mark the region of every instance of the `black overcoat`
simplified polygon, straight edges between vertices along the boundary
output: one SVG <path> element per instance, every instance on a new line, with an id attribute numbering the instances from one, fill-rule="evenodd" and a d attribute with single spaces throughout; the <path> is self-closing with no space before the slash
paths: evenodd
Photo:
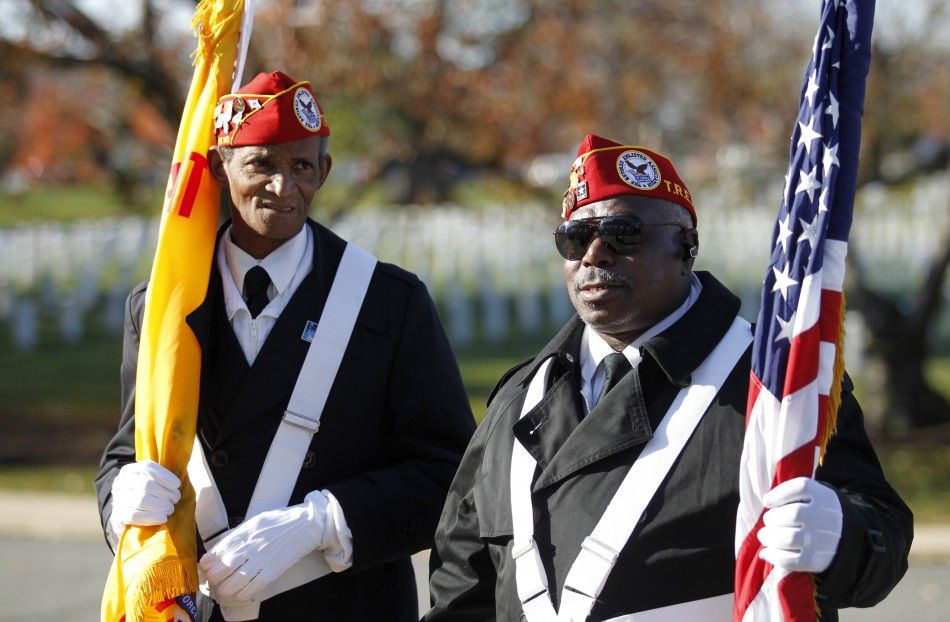
<path id="1" fill-rule="evenodd" d="M 579 353 L 583 324 L 576 315 L 536 357 L 509 372 L 501 381 L 454 480 L 437 530 L 430 585 L 434 607 L 425 618 L 429 622 L 472 620 L 519 620 L 522 612 L 515 587 L 509 477 L 513 442 L 516 437 L 539 463 L 532 490 L 536 540 L 546 569 L 555 607 L 570 566 L 622 480 L 679 391 L 725 333 L 739 310 L 739 300 L 708 273 L 697 273 L 704 289 L 695 304 L 671 327 L 642 345 L 643 360 L 584 417 L 581 399 Z M 595 621 L 732 592 L 739 474 L 752 347 L 736 365 L 642 517 L 612 571 L 588 620 Z M 816 477 L 837 489 L 843 510 L 843 533 L 835 562 L 817 581 L 823 619 L 836 619 L 838 607 L 873 605 L 885 596 L 905 572 L 912 533 L 912 514 L 886 481 L 865 432 L 862 414 L 846 378 L 836 432 Z M 542 361 L 555 354 L 548 390 L 540 403 L 519 422 L 528 384 Z"/>
<path id="2" fill-rule="evenodd" d="M 261 620 L 418 620 L 417 593 L 409 555 L 431 546 L 434 530 L 450 483 L 475 425 L 456 363 L 426 288 L 415 276 L 392 265 L 378 263 L 354 329 L 290 502 L 299 504 L 312 489 L 327 489 L 339 500 L 354 540 L 353 567 L 263 601 Z M 309 344 L 300 338 L 307 321 L 318 321 L 346 243 L 324 227 L 309 220 L 314 236 L 314 265 L 281 314 L 252 366 L 248 365 L 225 314 L 219 271 L 213 267 L 206 300 L 188 319 L 203 353 L 198 425 L 200 441 L 234 527 L 242 521 L 269 446 L 290 397 Z M 105 449 L 96 484 L 103 525 L 111 513 L 110 486 L 119 468 L 134 459 L 134 399 L 136 366 L 145 284 L 130 293 L 126 314 L 122 368 L 122 417 L 118 432 Z"/>

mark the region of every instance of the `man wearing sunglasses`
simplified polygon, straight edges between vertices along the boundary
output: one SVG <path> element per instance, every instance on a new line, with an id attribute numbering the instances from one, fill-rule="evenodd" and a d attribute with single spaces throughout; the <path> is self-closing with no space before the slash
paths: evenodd
<path id="1" fill-rule="evenodd" d="M 692 271 L 700 245 L 693 199 L 670 160 L 654 151 L 588 135 L 580 146 L 563 204 L 563 222 L 553 234 L 575 315 L 538 355 L 507 372 L 489 399 L 489 410 L 467 450 L 448 497 L 436 535 L 430 582 L 433 606 L 425 620 L 617 620 L 636 621 L 722 620 L 731 619 L 739 462 L 743 440 L 751 354 L 751 329 L 738 315 L 740 300 L 709 273 Z M 775 566 L 814 574 L 822 620 L 836 619 L 838 607 L 873 605 L 885 596 L 905 572 L 912 531 L 911 512 L 885 480 L 863 428 L 861 413 L 845 378 L 837 430 L 815 479 L 801 478 L 775 488 L 768 496 L 761 556 Z"/>
<path id="2" fill-rule="evenodd" d="M 128 301 L 121 377 L 124 406 L 119 430 L 105 450 L 96 483 L 103 526 L 112 547 L 126 525 L 163 525 L 181 497 L 181 485 L 195 487 L 202 592 L 215 600 L 198 597 L 211 620 L 418 621 L 418 598 L 410 555 L 429 546 L 445 495 L 474 425 L 457 366 L 427 290 L 415 276 L 360 251 L 308 217 L 310 204 L 330 173 L 329 127 L 309 82 L 297 82 L 281 72 L 260 73 L 236 93 L 223 96 L 215 109 L 217 144 L 208 154 L 210 172 L 228 192 L 232 218 L 220 228 L 206 299 L 187 319 L 203 353 L 196 442 L 187 473 L 174 474 L 155 462 L 135 462 L 135 372 L 147 285 L 136 287 Z"/>

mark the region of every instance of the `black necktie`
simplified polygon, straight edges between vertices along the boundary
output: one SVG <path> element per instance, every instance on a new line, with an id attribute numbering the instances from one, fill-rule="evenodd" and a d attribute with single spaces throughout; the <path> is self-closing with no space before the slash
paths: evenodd
<path id="1" fill-rule="evenodd" d="M 245 301 L 252 318 L 256 318 L 267 305 L 269 301 L 267 293 L 271 280 L 266 270 L 262 267 L 258 265 L 251 268 L 246 274 L 244 280 Z"/>
<path id="2" fill-rule="evenodd" d="M 606 378 L 598 400 L 598 402 L 606 395 L 608 391 L 616 385 L 628 372 L 632 370 L 632 366 L 624 354 L 615 352 L 607 356 L 603 361 L 604 366 L 606 370 Z"/>

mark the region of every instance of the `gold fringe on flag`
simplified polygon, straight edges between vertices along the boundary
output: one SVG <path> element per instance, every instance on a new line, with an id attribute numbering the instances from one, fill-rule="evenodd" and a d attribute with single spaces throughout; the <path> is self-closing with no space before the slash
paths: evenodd
<path id="1" fill-rule="evenodd" d="M 823 461 L 829 440 L 836 431 L 837 415 L 841 400 L 841 388 L 844 372 L 844 357 L 843 353 L 845 337 L 844 319 L 846 306 L 845 297 L 842 290 L 839 318 L 840 324 L 835 345 L 835 357 L 832 384 L 830 389 L 824 430 L 820 430 L 820 451 L 819 464 Z"/>

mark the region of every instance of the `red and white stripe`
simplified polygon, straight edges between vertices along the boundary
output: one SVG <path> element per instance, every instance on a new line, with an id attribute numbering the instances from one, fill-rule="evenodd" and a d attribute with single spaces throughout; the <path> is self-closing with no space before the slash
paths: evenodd
<path id="1" fill-rule="evenodd" d="M 797 477 L 814 475 L 824 438 L 831 387 L 841 379 L 834 377 L 836 346 L 842 323 L 842 290 L 847 242 L 825 239 L 823 268 L 804 279 L 793 328 L 784 388 L 784 398 L 780 400 L 769 392 L 755 375 L 751 375 L 744 444 L 740 464 L 740 502 L 737 516 L 736 545 L 737 572 L 736 576 L 734 622 L 816 620 L 812 577 L 806 573 L 791 573 L 775 567 L 758 557 L 761 547 L 756 534 L 763 524 L 763 496 L 778 484 Z"/>

